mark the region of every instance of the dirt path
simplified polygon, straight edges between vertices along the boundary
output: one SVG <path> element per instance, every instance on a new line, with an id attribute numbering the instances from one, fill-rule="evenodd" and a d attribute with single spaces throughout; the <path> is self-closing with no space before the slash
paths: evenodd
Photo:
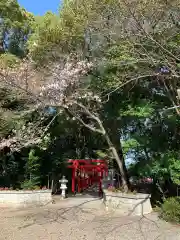
<path id="1" fill-rule="evenodd" d="M 0 208 L 1 212 L 0 217 L 0 240 L 40 240 L 38 239 L 47 240 L 123 240 L 180 240 L 180 227 L 173 226 L 158 219 L 155 213 L 142 218 L 136 217 L 119 216 L 115 214 L 106 212 L 102 204 L 101 200 L 89 196 L 85 197 L 83 196 L 61 201 L 60 202 L 56 196 L 56 204 L 50 204 L 43 207 L 31 209 L 17 210 L 18 209 L 11 210 L 4 208 Z"/>

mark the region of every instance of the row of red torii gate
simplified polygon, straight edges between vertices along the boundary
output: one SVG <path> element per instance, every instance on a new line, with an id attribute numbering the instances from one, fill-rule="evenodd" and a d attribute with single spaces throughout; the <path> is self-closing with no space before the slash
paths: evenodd
<path id="1" fill-rule="evenodd" d="M 72 168 L 72 192 L 75 194 L 77 192 L 79 193 L 85 190 L 94 185 L 98 185 L 99 191 L 99 195 L 103 194 L 102 193 L 102 181 L 104 177 L 108 176 L 108 165 L 106 161 L 107 160 L 95 159 L 72 159 L 68 160 L 68 164 L 69 162 L 68 168 Z"/>

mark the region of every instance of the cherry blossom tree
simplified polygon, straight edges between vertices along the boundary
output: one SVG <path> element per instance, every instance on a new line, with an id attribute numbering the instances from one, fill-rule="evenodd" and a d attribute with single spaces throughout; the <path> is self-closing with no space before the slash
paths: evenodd
<path id="1" fill-rule="evenodd" d="M 115 159 L 119 167 L 123 187 L 126 191 L 128 188 L 127 181 L 123 166 L 123 160 L 119 156 L 116 148 L 113 144 L 107 132 L 100 116 L 100 112 L 103 105 L 103 101 L 100 94 L 93 92 L 86 77 L 93 67 L 93 64 L 85 61 L 79 61 L 72 59 L 65 63 L 57 62 L 51 65 L 41 72 L 31 71 L 31 65 L 27 67 L 27 63 L 20 68 L 19 69 L 20 73 L 12 71 L 1 71 L 1 83 L 7 84 L 20 90 L 31 98 L 30 111 L 34 111 L 49 106 L 56 108 L 56 113 L 46 128 L 39 125 L 35 126 L 31 124 L 27 126 L 22 126 L 21 130 L 12 137 L 1 142 L 1 147 L 7 145 L 13 147 L 15 149 L 33 144 L 39 144 L 44 140 L 45 134 L 55 118 L 64 111 L 72 118 L 77 120 L 85 127 L 91 131 L 99 134 L 106 142 L 113 159 Z M 42 76 L 40 80 L 39 76 Z"/>

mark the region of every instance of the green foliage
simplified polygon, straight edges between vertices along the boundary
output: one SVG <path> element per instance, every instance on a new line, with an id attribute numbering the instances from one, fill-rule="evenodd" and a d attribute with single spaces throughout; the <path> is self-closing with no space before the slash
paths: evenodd
<path id="1" fill-rule="evenodd" d="M 17 0 L 5 1 L 7 0 L 0 0 L 0 13 L 1 17 L 0 28 L 0 53 L 3 53 L 8 52 L 20 57 L 22 57 L 26 55 L 26 43 L 27 37 L 30 31 L 31 22 L 33 22 L 33 15 L 27 12 L 19 6 Z"/>
<path id="2" fill-rule="evenodd" d="M 180 223 L 180 198 L 178 197 L 170 197 L 172 198 L 167 198 L 163 203 L 161 207 L 160 217 L 166 221 L 170 222 L 179 223 Z"/>
<path id="3" fill-rule="evenodd" d="M 166 152 L 165 154 L 161 153 L 157 158 L 153 158 L 148 160 L 146 159 L 138 159 L 140 160 L 134 163 L 129 166 L 129 172 L 134 176 L 143 177 L 152 177 L 156 183 L 156 180 L 162 184 L 165 184 L 165 181 L 172 181 L 173 184 L 180 185 L 180 170 L 179 157 L 177 153 L 175 152 Z"/>
<path id="4" fill-rule="evenodd" d="M 40 189 L 39 184 L 39 177 L 35 178 L 34 176 L 33 179 L 29 180 L 25 180 L 22 184 L 21 182 L 21 188 L 25 190 L 36 190 Z"/>
<path id="5" fill-rule="evenodd" d="M 178 154 L 173 152 L 168 152 L 164 154 L 163 153 L 161 157 L 154 161 L 153 161 L 151 170 L 154 177 L 155 175 L 157 179 L 162 180 L 168 178 L 169 176 L 173 183 L 180 185 L 180 166 L 179 162 L 180 160 Z"/>
<path id="6" fill-rule="evenodd" d="M 11 25 L 15 27 L 17 25 L 24 21 L 25 18 L 28 17 L 28 13 L 23 9 L 21 9 L 17 1 L 18 0 L 12 0 L 8 1 L 2 0 L 0 2 L 0 11 L 1 17 L 2 17 L 4 21 L 3 21 L 6 26 L 11 26 Z"/>
<path id="7" fill-rule="evenodd" d="M 29 104 L 29 100 L 27 100 L 27 95 L 23 93 L 25 92 L 17 91 L 15 89 L 3 84 L 2 85 L 0 89 L 0 123 L 1 121 L 0 128 L 0 137 L 4 137 L 6 138 L 12 136 L 14 136 L 15 132 L 22 128 L 27 122 L 31 122 L 31 119 L 27 120 L 27 115 L 25 118 L 25 113 L 29 108 L 27 101 Z M 28 115 L 32 117 L 32 112 L 30 111 Z M 14 55 L 13 58 L 17 59 Z M 0 57 L 2 56 L 1 54 Z"/>
<path id="8" fill-rule="evenodd" d="M 103 159 L 108 157 L 108 153 L 105 152 L 101 150 L 97 150 L 96 152 L 97 156 L 98 156 Z"/>
<path id="9" fill-rule="evenodd" d="M 36 153 L 35 149 L 31 149 L 29 153 L 29 154 L 26 165 L 26 172 L 27 180 L 24 181 L 22 185 L 23 188 L 30 187 L 35 187 L 40 184 L 40 159 L 36 154 Z"/>
<path id="10" fill-rule="evenodd" d="M 87 59 L 95 65 L 90 75 L 84 77 L 83 87 L 89 87 L 81 90 L 93 92 L 102 99 L 100 108 L 96 108 L 94 102 L 91 110 L 101 118 L 104 126 L 110 138 L 120 154 L 123 150 L 124 155 L 133 154 L 134 164 L 130 166 L 131 174 L 142 177 L 151 176 L 164 182 L 169 179 L 175 184 L 180 184 L 179 150 L 180 140 L 178 127 L 180 122 L 174 111 L 161 114 L 164 108 L 172 107 L 173 104 L 178 104 L 176 90 L 180 86 L 179 81 L 179 25 L 177 16 L 179 15 L 179 4 L 177 0 L 166 4 L 162 0 L 154 1 L 137 1 L 135 11 L 136 20 L 131 15 L 131 7 L 123 1 L 107 0 L 98 1 L 94 0 L 89 1 L 85 0 L 64 1 L 59 16 L 49 12 L 43 16 L 35 18 L 19 6 L 16 0 L 8 1 L 0 0 L 0 12 L 2 20 L 0 24 L 1 35 L 0 44 L 0 65 L 4 67 L 18 67 L 20 57 L 26 56 L 28 47 L 29 56 L 42 66 L 58 64 L 61 57 L 69 58 L 73 55 L 82 60 Z M 52 119 L 51 117 L 45 117 L 43 113 L 44 109 L 33 111 L 34 105 L 23 98 L 23 91 L 14 92 L 6 87 L 0 91 L 0 138 L 5 139 L 9 137 L 22 136 L 29 140 L 34 136 L 43 136 L 42 143 L 31 145 L 32 149 L 29 153 L 29 146 L 22 150 L 18 160 L 21 169 L 23 188 L 32 188 L 47 180 L 47 175 L 53 174 L 57 175 L 65 170 L 65 163 L 68 158 L 101 157 L 112 157 L 105 141 L 98 135 L 85 130 L 80 124 L 68 120 L 65 114 L 59 115 L 47 132 L 43 131 Z M 162 66 L 168 67 L 170 71 L 167 75 L 159 72 Z M 31 113 L 23 114 L 27 111 L 33 109 Z M 8 45 L 6 40 L 4 36 L 8 36 Z M 170 11 L 172 14 L 172 18 L 168 16 Z M 121 138 L 126 139 L 120 143 Z"/>
<path id="11" fill-rule="evenodd" d="M 0 57 L 0 63 L 1 67 L 5 68 L 10 67 L 8 68 L 13 68 L 17 67 L 20 62 L 20 61 L 15 55 L 8 53 L 3 53 L 5 54 L 1 54 Z"/>
<path id="12" fill-rule="evenodd" d="M 15 157 L 12 153 L 4 151 L 4 153 L 2 152 L 0 152 L 0 186 L 3 187 L 12 187 L 16 186 L 17 176 L 17 175 L 19 171 L 19 162 L 16 161 Z"/>
<path id="13" fill-rule="evenodd" d="M 56 54 L 56 53 L 53 49 L 56 44 L 60 43 L 62 35 L 62 31 L 61 24 L 59 17 L 54 14 L 50 12 L 47 12 L 44 16 L 40 17 L 40 16 L 36 17 L 34 22 L 32 25 L 33 33 L 30 37 L 28 41 L 28 48 L 33 59 L 37 61 L 37 62 L 42 61 L 48 54 L 48 57 L 57 55 Z M 52 55 L 48 52 L 52 51 Z"/>
<path id="14" fill-rule="evenodd" d="M 124 140 L 120 141 L 122 142 L 122 145 L 123 153 L 126 154 L 130 151 L 137 149 L 139 146 L 139 144 L 137 140 L 135 139 L 127 139 L 126 141 Z"/>
<path id="15" fill-rule="evenodd" d="M 3 118 L 5 117 L 1 115 L 0 118 L 0 138 L 1 138 L 5 137 L 9 135 L 13 128 L 13 124 L 11 120 L 8 118 L 9 119 Z"/>
<path id="16" fill-rule="evenodd" d="M 122 112 L 121 111 L 121 116 L 132 116 L 137 117 L 139 118 L 144 117 L 144 118 L 152 116 L 152 115 L 154 111 L 154 109 L 151 104 L 148 103 L 146 99 L 145 103 L 142 99 L 139 105 L 138 103 L 133 107 L 130 105 L 127 106 L 127 109 L 129 110 L 126 110 Z"/>
<path id="17" fill-rule="evenodd" d="M 29 174 L 33 174 L 37 172 L 39 169 L 39 165 L 38 160 L 39 162 L 39 158 L 40 157 L 36 156 L 35 150 L 33 149 L 31 149 L 29 153 L 28 161 L 27 166 L 27 172 L 28 170 Z"/>

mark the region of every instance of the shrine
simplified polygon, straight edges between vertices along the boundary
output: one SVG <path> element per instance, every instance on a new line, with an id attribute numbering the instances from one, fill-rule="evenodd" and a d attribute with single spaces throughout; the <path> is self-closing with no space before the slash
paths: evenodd
<path id="1" fill-rule="evenodd" d="M 94 159 L 71 159 L 67 161 L 69 162 L 68 168 L 72 168 L 72 192 L 75 194 L 77 192 L 79 193 L 87 189 L 91 186 L 97 184 L 99 187 L 99 195 L 103 194 L 102 193 L 102 180 L 108 173 L 108 166 L 106 162 L 106 160 Z"/>

